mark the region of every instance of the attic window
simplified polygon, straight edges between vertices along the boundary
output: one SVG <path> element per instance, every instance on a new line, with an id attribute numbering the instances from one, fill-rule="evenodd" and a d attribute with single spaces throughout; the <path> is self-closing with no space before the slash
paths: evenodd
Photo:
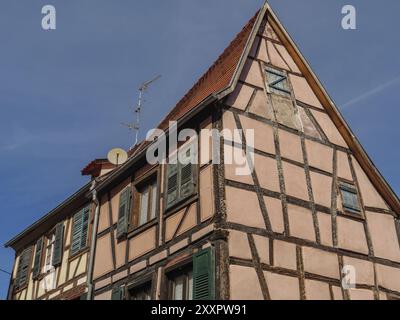
<path id="1" fill-rule="evenodd" d="M 340 192 L 341 192 L 343 209 L 351 213 L 361 214 L 361 209 L 359 203 L 359 199 L 356 187 L 354 185 L 347 183 L 341 182 L 339 186 Z"/>
<path id="2" fill-rule="evenodd" d="M 266 70 L 266 75 L 268 87 L 268 90 L 272 93 L 285 96 L 287 97 L 291 97 L 291 93 L 289 84 L 287 76 L 285 72 L 270 67 L 266 67 L 265 72 Z"/>

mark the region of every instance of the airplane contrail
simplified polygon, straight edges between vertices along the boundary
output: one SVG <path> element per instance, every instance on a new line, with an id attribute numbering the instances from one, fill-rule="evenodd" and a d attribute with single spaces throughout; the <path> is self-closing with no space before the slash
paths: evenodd
<path id="1" fill-rule="evenodd" d="M 400 76 L 382 84 L 371 90 L 364 93 L 357 97 L 350 100 L 344 104 L 343 104 L 341 109 L 344 109 L 359 102 L 360 101 L 364 100 L 376 94 L 393 85 L 400 80 Z"/>

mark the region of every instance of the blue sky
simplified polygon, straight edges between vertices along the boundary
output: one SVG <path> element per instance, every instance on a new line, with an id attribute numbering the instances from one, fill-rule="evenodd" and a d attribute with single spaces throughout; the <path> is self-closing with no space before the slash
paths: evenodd
<path id="1" fill-rule="evenodd" d="M 138 84 L 160 73 L 163 77 L 150 89 L 142 116 L 142 136 L 150 128 L 154 127 L 210 65 L 262 4 L 263 0 L 157 0 L 113 0 L 63 0 L 2 0 L 0 6 L 0 149 L 0 243 L 2 244 L 46 213 L 87 181 L 79 172 L 92 159 L 105 156 L 111 147 L 129 148 L 133 141 L 133 134 L 119 123 L 132 121 L 131 107 L 136 103 Z M 324 85 L 374 162 L 398 195 L 400 190 L 400 152 L 398 146 L 400 131 L 398 124 L 400 99 L 400 65 L 398 36 L 400 4 L 398 0 L 371 1 L 271 0 L 270 3 Z M 47 4 L 53 4 L 57 10 L 57 30 L 49 32 L 41 30 L 41 7 Z M 357 30 L 344 31 L 341 27 L 341 7 L 346 4 L 353 4 L 357 10 Z M 12 270 L 13 250 L 0 247 L 0 268 Z M 0 273 L 0 299 L 5 298 L 9 279 L 6 274 Z"/>

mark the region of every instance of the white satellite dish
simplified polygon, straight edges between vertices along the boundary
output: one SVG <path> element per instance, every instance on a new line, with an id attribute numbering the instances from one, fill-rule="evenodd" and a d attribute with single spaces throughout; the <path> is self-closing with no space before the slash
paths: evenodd
<path id="1" fill-rule="evenodd" d="M 118 165 L 122 164 L 127 161 L 128 157 L 128 155 L 126 151 L 120 148 L 113 148 L 115 149 L 111 149 L 108 153 L 107 158 L 109 161 L 111 163 L 118 166 Z"/>

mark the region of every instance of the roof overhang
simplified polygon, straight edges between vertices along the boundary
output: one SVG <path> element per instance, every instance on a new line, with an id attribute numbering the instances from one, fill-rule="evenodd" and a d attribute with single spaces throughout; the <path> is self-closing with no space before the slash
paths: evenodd
<path id="1" fill-rule="evenodd" d="M 71 214 L 71 210 L 78 208 L 85 204 L 88 200 L 86 196 L 87 192 L 90 190 L 91 182 L 89 182 L 59 205 L 44 216 L 40 219 L 35 222 L 23 231 L 4 244 L 5 248 L 11 247 L 16 251 L 20 248 L 26 245 L 40 237 L 42 231 L 45 232 L 68 215 Z"/>

